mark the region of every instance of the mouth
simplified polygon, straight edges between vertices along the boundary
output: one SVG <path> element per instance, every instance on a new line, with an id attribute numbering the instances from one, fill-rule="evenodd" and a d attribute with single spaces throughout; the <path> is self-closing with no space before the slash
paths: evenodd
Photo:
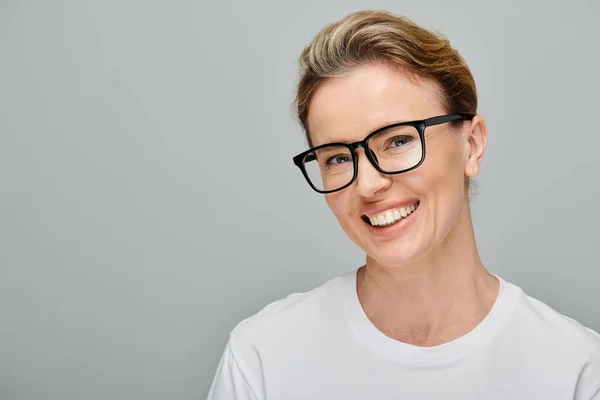
<path id="1" fill-rule="evenodd" d="M 420 202 L 416 201 L 414 204 L 393 208 L 371 215 L 364 215 L 361 217 L 363 221 L 373 227 L 382 228 L 394 225 L 407 218 L 418 209 Z"/>

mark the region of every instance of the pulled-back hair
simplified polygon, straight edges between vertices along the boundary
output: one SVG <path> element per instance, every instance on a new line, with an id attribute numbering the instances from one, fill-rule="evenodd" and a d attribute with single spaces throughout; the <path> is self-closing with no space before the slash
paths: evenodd
<path id="1" fill-rule="evenodd" d="M 403 16 L 397 16 L 385 11 L 361 11 L 350 14 L 338 21 L 324 27 L 304 49 L 299 59 L 300 75 L 295 102 L 297 116 L 306 134 L 308 142 L 312 145 L 308 128 L 308 110 L 313 95 L 321 83 L 327 79 L 343 75 L 362 65 L 373 64 L 384 64 L 401 70 L 413 78 L 419 78 L 436 82 L 440 90 L 440 100 L 448 113 L 477 114 L 477 96 L 475 83 L 469 68 L 464 60 L 445 37 L 422 28 Z"/>

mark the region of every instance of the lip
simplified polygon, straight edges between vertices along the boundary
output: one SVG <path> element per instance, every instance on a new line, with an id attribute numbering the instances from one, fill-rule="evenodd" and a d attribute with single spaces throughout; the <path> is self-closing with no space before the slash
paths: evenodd
<path id="1" fill-rule="evenodd" d="M 404 231 L 414 223 L 416 217 L 417 217 L 421 214 L 419 212 L 421 208 L 420 206 L 408 216 L 393 224 L 385 227 L 375 227 L 371 225 L 365 221 L 361 219 L 362 223 L 365 224 L 372 235 L 379 238 L 387 238 L 391 237 L 396 236 Z M 408 203 L 402 203 L 405 205 Z M 382 211 L 386 209 L 384 208 Z"/>
<path id="2" fill-rule="evenodd" d="M 360 208 L 359 213 L 359 217 L 367 216 L 371 216 L 382 212 L 387 210 L 396 208 L 409 206 L 418 202 L 419 199 L 413 198 L 411 199 L 407 199 L 390 201 L 374 203 Z"/>

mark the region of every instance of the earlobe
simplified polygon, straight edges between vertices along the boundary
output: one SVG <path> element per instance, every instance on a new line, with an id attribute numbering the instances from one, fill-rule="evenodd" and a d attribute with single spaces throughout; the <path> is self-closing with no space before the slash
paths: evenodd
<path id="1" fill-rule="evenodd" d="M 482 117 L 477 114 L 472 120 L 469 126 L 468 137 L 468 152 L 465 167 L 465 175 L 470 178 L 472 178 L 478 175 L 487 144 L 487 127 Z"/>

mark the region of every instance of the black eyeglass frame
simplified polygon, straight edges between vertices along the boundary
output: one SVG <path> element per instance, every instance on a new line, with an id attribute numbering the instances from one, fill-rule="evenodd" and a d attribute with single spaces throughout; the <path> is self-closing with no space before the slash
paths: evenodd
<path id="1" fill-rule="evenodd" d="M 351 143 L 337 142 L 320 145 L 307 150 L 293 157 L 293 162 L 301 171 L 305 179 L 314 191 L 322 194 L 326 194 L 336 192 L 344 189 L 352 184 L 356 179 L 358 175 L 358 159 L 355 151 L 359 148 L 364 148 L 366 156 L 375 169 L 382 173 L 389 175 L 395 175 L 411 171 L 419 167 L 424 162 L 426 153 L 424 133 L 426 127 L 437 125 L 457 120 L 470 120 L 476 115 L 468 114 L 450 114 L 437 116 L 422 120 L 409 121 L 397 123 L 385 126 L 374 131 L 364 138 L 363 140 Z M 381 132 L 399 126 L 411 126 L 417 129 L 421 142 L 422 154 L 421 159 L 414 167 L 399 171 L 387 171 L 381 168 L 377 163 L 371 151 L 366 151 L 369 149 L 368 144 L 371 138 Z M 331 190 L 321 190 L 314 186 L 309 177 L 303 161 L 306 156 L 320 149 L 332 146 L 342 146 L 348 148 L 352 156 L 353 166 L 354 170 L 352 179 L 346 184 L 339 188 Z"/>

